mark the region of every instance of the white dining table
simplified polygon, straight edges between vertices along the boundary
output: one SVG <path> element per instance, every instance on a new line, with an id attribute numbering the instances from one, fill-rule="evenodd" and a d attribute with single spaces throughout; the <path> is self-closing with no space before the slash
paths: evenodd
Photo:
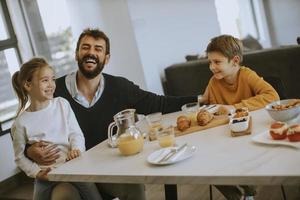
<path id="1" fill-rule="evenodd" d="M 105 140 L 93 148 L 83 153 L 81 157 L 74 159 L 51 171 L 48 176 L 51 181 L 66 181 L 71 182 L 75 181 L 90 182 L 121 183 L 167 184 L 199 184 L 232 185 L 242 184 L 253 185 L 300 185 L 300 148 L 281 145 L 272 145 L 253 142 L 251 138 L 268 130 L 270 125 L 273 121 L 265 110 L 261 109 L 250 113 L 252 120 L 252 134 L 244 136 L 236 137 L 231 136 L 228 124 L 181 136 L 176 138 L 176 143 L 181 144 L 186 143 L 197 147 L 197 150 L 192 157 L 180 162 L 170 165 L 154 165 L 147 162 L 147 157 L 153 152 L 160 148 L 157 141 L 145 142 L 143 151 L 133 156 L 122 156 L 117 148 L 110 148 Z M 182 112 L 180 112 L 164 115 L 164 121 L 171 124 L 175 124 L 177 116 Z"/>

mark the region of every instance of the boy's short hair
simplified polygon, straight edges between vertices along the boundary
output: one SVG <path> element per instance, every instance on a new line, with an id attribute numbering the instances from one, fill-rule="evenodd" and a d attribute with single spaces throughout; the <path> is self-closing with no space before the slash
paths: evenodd
<path id="1" fill-rule="evenodd" d="M 230 35 L 220 35 L 220 36 L 212 38 L 206 49 L 206 53 L 214 52 L 218 52 L 222 54 L 230 60 L 235 56 L 239 56 L 240 58 L 240 62 L 242 62 L 243 58 L 242 52 L 243 46 L 241 40 Z"/>

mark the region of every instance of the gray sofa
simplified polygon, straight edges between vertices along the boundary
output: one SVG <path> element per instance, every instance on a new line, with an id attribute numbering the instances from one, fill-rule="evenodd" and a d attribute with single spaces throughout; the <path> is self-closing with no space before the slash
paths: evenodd
<path id="1" fill-rule="evenodd" d="M 273 49 L 266 49 L 245 53 L 243 59 L 244 59 L 242 64 L 254 70 L 275 88 L 278 92 L 281 98 L 300 98 L 300 44 L 295 46 L 289 46 Z M 207 59 L 201 59 L 194 61 L 190 61 L 183 63 L 174 64 L 166 68 L 165 71 L 164 91 L 166 95 L 182 96 L 183 95 L 195 95 L 203 93 L 212 74 L 209 69 L 208 63 Z"/>

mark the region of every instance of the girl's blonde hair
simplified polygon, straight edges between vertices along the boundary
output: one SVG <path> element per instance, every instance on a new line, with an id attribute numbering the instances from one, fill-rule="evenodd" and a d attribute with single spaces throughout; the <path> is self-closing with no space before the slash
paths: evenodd
<path id="1" fill-rule="evenodd" d="M 46 60 L 42 58 L 32 58 L 32 59 L 25 63 L 21 66 L 19 71 L 15 72 L 12 77 L 12 84 L 19 101 L 19 107 L 17 111 L 17 116 L 19 115 L 21 111 L 23 111 L 26 105 L 29 100 L 28 94 L 24 86 L 26 82 L 30 82 L 32 80 L 34 72 L 42 68 L 47 66 L 50 67 Z"/>
<path id="2" fill-rule="evenodd" d="M 239 56 L 240 58 L 240 62 L 242 62 L 243 58 L 242 52 L 243 48 L 243 46 L 241 40 L 230 35 L 220 35 L 220 36 L 212 38 L 206 49 L 206 53 L 214 52 L 218 52 L 224 55 L 229 60 L 230 60 L 235 56 Z"/>

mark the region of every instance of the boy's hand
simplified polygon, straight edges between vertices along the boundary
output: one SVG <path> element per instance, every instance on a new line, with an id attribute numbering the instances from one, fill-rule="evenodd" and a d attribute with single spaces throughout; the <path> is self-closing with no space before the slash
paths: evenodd
<path id="1" fill-rule="evenodd" d="M 46 169 L 40 170 L 36 176 L 37 179 L 41 180 L 48 181 L 48 176 L 47 175 L 49 171 L 50 173 L 51 169 L 52 168 L 48 168 Z"/>
<path id="2" fill-rule="evenodd" d="M 81 154 L 80 150 L 76 149 L 72 149 L 74 150 L 69 151 L 67 155 L 66 161 L 68 161 L 80 156 Z"/>
<path id="3" fill-rule="evenodd" d="M 57 148 L 57 145 L 54 145 L 50 143 L 43 141 L 39 141 L 41 142 L 37 142 L 28 147 L 27 150 L 25 149 L 26 152 L 28 157 L 38 164 L 41 165 L 51 165 L 55 163 L 56 159 L 60 158 L 59 157 L 59 148 Z"/>

